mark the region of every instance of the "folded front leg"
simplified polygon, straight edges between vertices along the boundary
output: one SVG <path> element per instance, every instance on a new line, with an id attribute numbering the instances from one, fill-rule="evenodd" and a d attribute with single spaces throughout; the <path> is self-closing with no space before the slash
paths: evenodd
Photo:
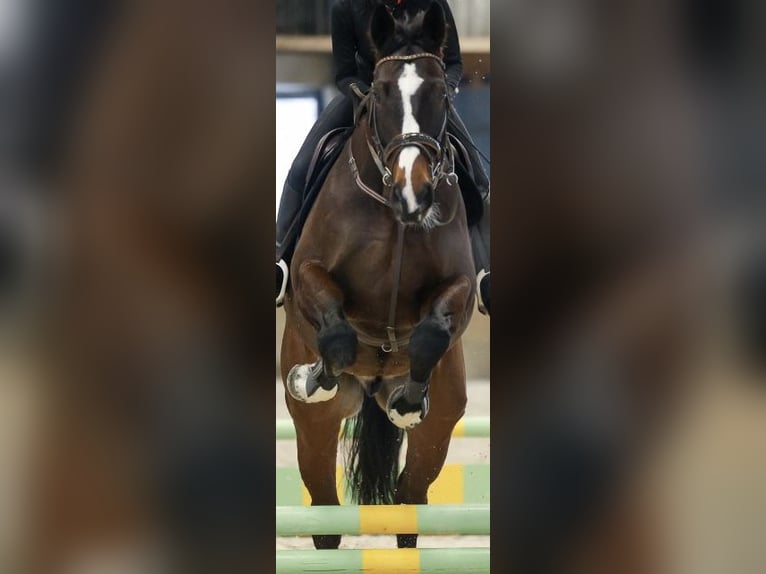
<path id="1" fill-rule="evenodd" d="M 317 348 L 320 359 L 313 364 L 297 365 L 293 367 L 288 375 L 287 386 L 288 392 L 297 400 L 304 402 L 319 402 L 332 399 L 337 391 L 338 376 L 356 361 L 358 344 L 357 335 L 345 318 L 343 311 L 343 293 L 327 271 L 319 262 L 308 261 L 301 264 L 293 280 L 296 301 L 300 311 L 316 331 Z"/>
<path id="2" fill-rule="evenodd" d="M 392 392 L 388 400 L 386 410 L 391 421 L 400 428 L 412 428 L 424 419 L 428 411 L 428 388 L 432 371 L 451 346 L 463 333 L 472 315 L 473 282 L 467 277 L 461 276 L 443 286 L 431 297 L 427 306 L 428 313 L 413 331 L 409 344 L 410 376 L 406 383 Z"/>

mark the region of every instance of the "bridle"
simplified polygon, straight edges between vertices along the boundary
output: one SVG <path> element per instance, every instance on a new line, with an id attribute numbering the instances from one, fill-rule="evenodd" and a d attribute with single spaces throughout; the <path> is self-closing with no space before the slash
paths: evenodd
<path id="1" fill-rule="evenodd" d="M 355 126 L 362 116 L 362 110 L 367 109 L 368 130 L 365 139 L 370 154 L 381 176 L 382 189 L 387 192 L 393 185 L 392 173 L 388 165 L 404 147 L 415 146 L 427 156 L 430 168 L 432 185 L 435 193 L 442 181 L 451 186 L 456 183 L 458 178 L 454 171 L 455 164 L 454 151 L 449 141 L 447 130 L 447 122 L 451 103 L 449 97 L 445 95 L 447 107 L 437 139 L 420 132 L 404 133 L 396 136 L 384 147 L 379 134 L 375 102 L 371 90 L 362 100 L 355 111 Z M 379 347 L 385 353 L 396 352 L 409 344 L 409 337 L 397 339 L 395 328 L 396 313 L 403 255 L 405 226 L 399 222 L 397 233 L 397 241 L 393 265 L 393 289 L 390 297 L 388 321 L 386 329 L 387 339 L 381 339 L 359 332 L 359 338 L 361 342 Z M 366 184 L 362 179 L 353 154 L 353 146 L 349 143 L 349 165 L 356 184 L 362 191 L 378 202 L 390 208 L 392 204 L 385 194 Z M 434 54 L 423 52 L 410 55 L 394 55 L 382 58 L 376 63 L 374 73 L 382 65 L 389 62 L 408 62 L 424 58 L 430 58 L 438 61 L 443 72 L 444 64 L 441 58 Z M 443 226 L 447 221 L 439 223 Z"/>
<path id="2" fill-rule="evenodd" d="M 362 115 L 361 110 L 366 109 L 369 130 L 367 132 L 366 143 L 371 156 L 380 174 L 383 190 L 389 190 L 393 184 L 392 172 L 388 165 L 404 147 L 414 146 L 420 149 L 428 158 L 431 174 L 431 182 L 435 191 L 443 180 L 450 186 L 457 182 L 457 176 L 454 170 L 454 151 L 448 139 L 447 124 L 450 101 L 446 95 L 447 107 L 437 139 L 421 132 L 400 133 L 384 146 L 379 134 L 375 101 L 371 90 L 359 105 L 356 115 L 355 124 L 359 122 Z M 391 203 L 384 194 L 368 185 L 362 179 L 353 152 L 352 146 L 349 144 L 349 165 L 356 184 L 361 190 L 381 204 L 391 207 Z M 376 63 L 374 73 L 382 65 L 389 62 L 410 62 L 418 59 L 429 58 L 436 60 L 444 71 L 444 63 L 440 57 L 432 53 L 422 52 L 409 55 L 394 55 L 382 58 Z"/>

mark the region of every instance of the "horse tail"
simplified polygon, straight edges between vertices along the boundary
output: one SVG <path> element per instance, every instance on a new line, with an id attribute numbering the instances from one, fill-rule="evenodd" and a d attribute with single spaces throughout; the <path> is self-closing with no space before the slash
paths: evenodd
<path id="1" fill-rule="evenodd" d="M 355 417 L 347 419 L 344 425 L 344 433 L 347 437 L 346 472 L 347 490 L 354 504 L 392 504 L 399 473 L 399 454 L 403 439 L 403 431 L 392 424 L 372 396 L 365 394 L 361 409 Z"/>

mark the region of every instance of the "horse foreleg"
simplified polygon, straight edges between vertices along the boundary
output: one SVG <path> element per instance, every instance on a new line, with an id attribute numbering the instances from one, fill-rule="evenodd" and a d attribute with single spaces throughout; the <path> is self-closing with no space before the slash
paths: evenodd
<path id="1" fill-rule="evenodd" d="M 408 431 L 406 462 L 398 481 L 395 502 L 399 504 L 427 504 L 427 489 L 439 475 L 446 459 L 453 429 L 464 413 L 467 400 L 465 380 L 465 370 L 461 343 L 457 342 L 447 353 L 432 374 L 431 411 L 428 417 L 419 425 Z M 400 533 L 397 537 L 398 547 L 416 547 L 417 535 Z"/>
<path id="2" fill-rule="evenodd" d="M 413 331 L 409 345 L 410 378 L 404 385 L 392 392 L 388 400 L 386 409 L 389 419 L 397 426 L 404 429 L 411 428 L 423 421 L 429 410 L 428 390 L 432 371 L 442 358 L 463 332 L 470 318 L 470 313 L 473 296 L 473 283 L 466 277 L 462 276 L 444 286 L 434 294 L 427 304 L 428 313 Z"/>
<path id="3" fill-rule="evenodd" d="M 301 264 L 293 281 L 296 302 L 301 312 L 316 330 L 317 349 L 321 358 L 316 363 L 296 365 L 287 376 L 286 385 L 292 397 L 302 402 L 322 402 L 332 399 L 337 392 L 338 378 L 341 373 L 355 362 L 358 348 L 357 335 L 345 318 L 343 311 L 344 296 L 341 290 L 324 267 L 316 262 L 308 261 Z"/>

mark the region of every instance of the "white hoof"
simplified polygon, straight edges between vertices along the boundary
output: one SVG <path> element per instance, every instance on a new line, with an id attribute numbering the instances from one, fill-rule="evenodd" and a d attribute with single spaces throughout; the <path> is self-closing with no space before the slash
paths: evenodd
<path id="1" fill-rule="evenodd" d="M 316 403 L 328 401 L 335 397 L 338 389 L 338 384 L 328 390 L 322 388 L 315 379 L 321 371 L 321 367 L 320 363 L 311 364 L 295 365 L 290 371 L 287 378 L 286 387 L 290 395 L 295 399 L 301 402 L 310 403 Z"/>

